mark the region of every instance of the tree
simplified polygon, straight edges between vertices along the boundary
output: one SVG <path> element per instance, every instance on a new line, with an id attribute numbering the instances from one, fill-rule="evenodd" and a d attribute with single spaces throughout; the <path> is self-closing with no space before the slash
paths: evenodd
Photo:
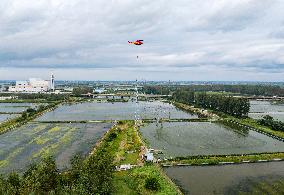
<path id="1" fill-rule="evenodd" d="M 10 185 L 14 195 L 15 193 L 16 195 L 20 194 L 21 180 L 19 176 L 16 172 L 13 172 L 9 174 L 7 181 L 8 184 Z"/>
<path id="2" fill-rule="evenodd" d="M 98 150 L 100 151 L 96 151 L 96 154 L 89 157 L 88 159 L 84 164 L 78 188 L 80 191 L 84 190 L 86 194 L 109 194 L 113 191 L 112 180 L 114 168 L 112 161 L 113 163 L 113 157 L 107 153 L 107 152 L 102 149 Z"/>
<path id="3" fill-rule="evenodd" d="M 92 93 L 93 92 L 93 88 L 85 86 L 79 86 L 81 87 L 76 87 L 73 89 L 73 93 L 75 96 L 79 96 L 83 94 Z"/>
<path id="4" fill-rule="evenodd" d="M 32 193 L 40 194 L 50 192 L 55 192 L 57 187 L 58 173 L 58 171 L 56 167 L 55 161 L 51 156 L 47 156 L 49 157 L 44 158 L 38 165 L 32 164 L 29 168 L 25 173 L 23 179 L 24 179 L 23 186 L 23 191 L 26 193 Z"/>

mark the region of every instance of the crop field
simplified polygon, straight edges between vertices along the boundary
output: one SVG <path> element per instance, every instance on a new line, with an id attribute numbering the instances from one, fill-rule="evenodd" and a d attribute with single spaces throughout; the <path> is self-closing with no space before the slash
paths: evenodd
<path id="1" fill-rule="evenodd" d="M 281 121 L 284 122 L 284 104 L 273 104 L 273 102 L 269 101 L 250 101 L 251 108 L 250 109 L 249 117 L 256 119 L 259 119 L 266 115 L 269 115 L 273 117 L 273 118 Z"/>
<path id="2" fill-rule="evenodd" d="M 164 153 L 159 156 L 168 158 L 171 157 L 199 155 L 212 155 L 239 154 L 243 154 L 267 152 L 284 152 L 284 142 L 282 142 L 267 136 L 254 131 L 232 129 L 219 123 L 201 122 L 176 122 L 174 123 L 166 123 L 158 124 L 154 123 L 145 125 L 140 130 L 143 136 L 149 143 L 152 148 L 160 150 Z"/>
<path id="3" fill-rule="evenodd" d="M 67 124 L 45 123 L 29 123 L 19 128 L 1 135 L 0 136 L 0 173 L 6 173 L 15 170 L 21 172 L 32 162 L 49 155 L 56 157 L 56 162 L 59 168 L 61 169 L 68 168 L 70 160 L 74 154 L 80 153 L 84 155 L 89 153 L 95 144 L 112 125 L 111 123 L 97 123 L 81 124 L 77 123 Z"/>
<path id="4" fill-rule="evenodd" d="M 64 105 L 58 108 L 53 111 L 47 113 L 41 117 L 36 120 L 41 121 L 60 121 L 99 120 L 131 120 L 135 119 L 135 115 L 141 119 L 167 118 L 197 118 L 197 115 L 192 115 L 176 108 L 176 107 L 168 103 L 158 102 L 140 102 L 136 104 L 135 102 L 128 102 L 124 103 L 120 102 L 114 103 L 106 103 L 88 102 L 76 104 L 68 105 Z"/>

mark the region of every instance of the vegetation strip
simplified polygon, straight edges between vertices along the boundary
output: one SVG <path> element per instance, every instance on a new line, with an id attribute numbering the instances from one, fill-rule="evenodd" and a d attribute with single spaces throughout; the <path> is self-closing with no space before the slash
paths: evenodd
<path id="1" fill-rule="evenodd" d="M 163 119 L 163 118 L 158 121 L 158 122 L 162 123 L 163 122 L 207 122 L 210 121 L 206 118 L 198 118 L 182 119 L 177 119 L 179 118 L 173 119 Z M 153 119 L 142 119 L 143 123 L 148 123 L 157 122 L 157 120 Z"/>
<path id="2" fill-rule="evenodd" d="M 262 162 L 275 161 L 280 161 L 284 160 L 284 152 L 280 152 L 276 153 L 258 153 L 254 154 L 232 155 L 215 155 L 201 156 L 179 157 L 174 158 L 163 161 L 161 161 L 161 165 L 164 166 L 188 166 L 197 165 L 201 166 L 210 165 L 219 165 L 217 164 L 223 165 L 227 164 L 250 163 Z"/>
<path id="3" fill-rule="evenodd" d="M 70 120 L 72 121 L 35 121 L 35 123 L 110 123 L 115 121 L 113 120 L 78 120 L 80 121 L 74 120 Z"/>
<path id="4" fill-rule="evenodd" d="M 0 114 L 22 114 L 22 112 L 0 112 Z"/>
<path id="5" fill-rule="evenodd" d="M 116 145 L 120 146 L 114 150 L 115 154 L 115 161 L 114 161 L 117 166 L 126 164 L 135 165 L 132 169 L 124 171 L 119 171 L 115 172 L 113 181 L 114 183 L 114 194 L 182 194 L 172 181 L 164 174 L 162 169 L 157 164 L 149 163 L 143 163 L 141 156 L 141 151 L 145 150 L 145 145 L 139 135 L 138 129 L 135 125 L 134 121 L 123 122 L 128 125 L 117 128 L 121 130 L 116 139 Z"/>

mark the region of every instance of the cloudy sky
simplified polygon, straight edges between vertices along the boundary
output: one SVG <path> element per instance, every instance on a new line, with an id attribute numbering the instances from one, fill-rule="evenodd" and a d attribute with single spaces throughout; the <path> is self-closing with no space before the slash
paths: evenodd
<path id="1" fill-rule="evenodd" d="M 0 79 L 25 79 L 29 77 L 37 77 L 48 78 L 49 73 L 54 72 L 57 79 L 80 80 L 133 80 L 137 79 L 156 80 L 223 80 L 284 81 L 284 0 L 177 0 L 173 1 L 167 0 L 0 0 Z M 141 46 L 128 45 L 127 40 L 144 39 L 145 44 Z"/>

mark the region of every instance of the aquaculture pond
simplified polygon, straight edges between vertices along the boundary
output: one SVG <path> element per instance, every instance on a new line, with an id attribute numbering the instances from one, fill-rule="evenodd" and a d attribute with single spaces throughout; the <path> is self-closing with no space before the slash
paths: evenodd
<path id="1" fill-rule="evenodd" d="M 17 114 L 0 114 L 0 124 L 5 121 L 16 117 L 21 115 Z"/>
<path id="2" fill-rule="evenodd" d="M 59 168 L 63 169 L 69 166 L 69 161 L 75 153 L 88 154 L 95 144 L 112 125 L 111 123 L 91 123 L 85 124 L 75 123 L 69 124 L 35 123 L 28 123 L 28 124 L 7 133 L 0 135 L 0 173 L 6 173 L 15 170 L 21 172 L 33 161 L 35 161 L 45 156 L 52 155 L 56 158 L 56 162 Z"/>
<path id="3" fill-rule="evenodd" d="M 32 107 L 30 108 L 34 108 L 39 104 L 29 103 L 0 103 L 0 113 L 18 113 L 23 112 L 29 108 Z"/>
<path id="4" fill-rule="evenodd" d="M 146 124 L 140 130 L 143 136 L 149 143 L 152 148 L 162 150 L 163 154 L 161 157 L 170 158 L 168 157 L 187 156 L 195 155 L 228 154 L 240 154 L 247 153 L 270 152 L 284 151 L 284 142 L 282 142 L 267 136 L 254 131 L 232 129 L 223 125 L 218 123 L 202 122 L 174 122 L 170 123 L 154 123 Z"/>
<path id="5" fill-rule="evenodd" d="M 259 119 L 266 115 L 270 115 L 271 116 L 275 119 L 277 119 L 283 122 L 284 122 L 284 104 L 280 104 L 276 102 L 270 101 L 250 101 L 250 110 L 249 117 L 256 119 Z"/>
<path id="6" fill-rule="evenodd" d="M 45 114 L 41 117 L 36 120 L 41 121 L 59 121 L 98 120 L 131 120 L 135 119 L 135 114 L 137 118 L 143 119 L 166 118 L 197 118 L 197 116 L 183 111 L 178 109 L 174 106 L 168 103 L 158 102 L 144 102 L 142 101 L 137 103 L 129 101 L 131 102 L 124 102 L 111 103 L 103 102 L 105 103 L 91 102 L 87 102 L 69 105 L 65 105 L 61 106 L 53 111 L 49 112 Z"/>
<path id="7" fill-rule="evenodd" d="M 177 167 L 164 168 L 167 175 L 183 190 L 185 194 L 197 195 L 216 194 L 284 194 L 284 162 L 271 162 L 267 163 L 240 164 L 236 165 L 214 166 L 199 166 Z"/>

